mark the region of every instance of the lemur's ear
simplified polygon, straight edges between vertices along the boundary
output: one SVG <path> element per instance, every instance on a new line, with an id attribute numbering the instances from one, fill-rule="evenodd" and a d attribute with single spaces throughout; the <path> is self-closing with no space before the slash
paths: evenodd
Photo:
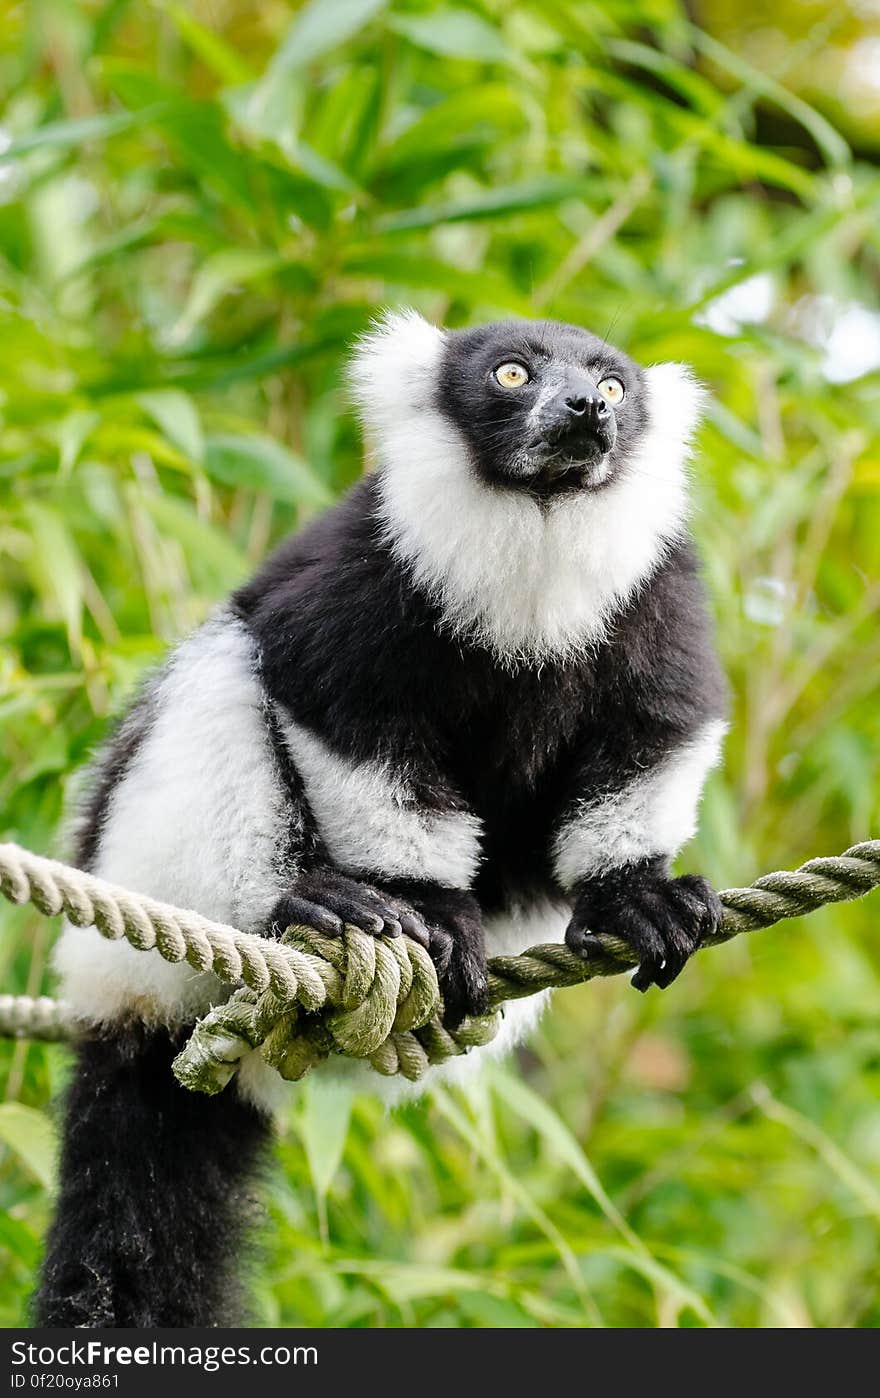
<path id="1" fill-rule="evenodd" d="M 660 443 L 660 438 L 679 449 L 689 446 L 705 408 L 709 393 L 686 364 L 666 362 L 650 366 L 645 372 L 647 382 L 651 433 Z"/>
<path id="2" fill-rule="evenodd" d="M 444 333 L 411 308 L 385 313 L 358 343 L 350 368 L 350 384 L 365 425 L 378 430 L 399 424 L 402 417 L 427 409 L 432 403 L 445 340 Z"/>

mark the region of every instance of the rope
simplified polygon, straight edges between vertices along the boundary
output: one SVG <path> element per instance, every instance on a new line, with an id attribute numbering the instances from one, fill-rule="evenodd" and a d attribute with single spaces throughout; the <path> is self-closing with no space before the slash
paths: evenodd
<path id="1" fill-rule="evenodd" d="M 559 944 L 536 946 L 518 956 L 491 958 L 489 965 L 489 1014 L 467 1019 L 455 1029 L 444 1027 L 436 972 L 426 951 L 410 937 L 374 938 L 350 926 L 336 939 L 304 927 L 291 927 L 279 943 L 270 941 L 118 887 L 79 870 L 33 854 L 14 844 L 0 844 L 0 892 L 14 904 L 31 903 L 48 917 L 64 913 L 76 927 L 95 927 L 108 939 L 126 939 L 135 947 L 213 974 L 235 990 L 198 1022 L 173 1067 L 180 1082 L 192 1089 L 216 1094 L 232 1079 L 244 1054 L 255 1048 L 287 1079 L 297 1080 L 332 1053 L 368 1061 L 380 1074 L 418 1080 L 429 1069 L 494 1038 L 504 1002 L 632 969 L 638 962 L 629 945 L 609 935 L 596 936 L 584 957 Z M 704 945 L 713 945 L 835 902 L 855 899 L 880 886 L 880 839 L 859 843 L 838 856 L 813 859 L 796 870 L 766 874 L 749 887 L 722 891 L 723 925 Z M 89 1031 L 68 1006 L 45 998 L 0 996 L 0 1035 L 62 1041 Z"/>

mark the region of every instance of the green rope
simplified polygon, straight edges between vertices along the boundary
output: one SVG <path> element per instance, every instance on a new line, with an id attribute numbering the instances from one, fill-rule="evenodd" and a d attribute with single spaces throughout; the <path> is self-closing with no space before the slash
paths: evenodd
<path id="1" fill-rule="evenodd" d="M 272 942 L 112 885 L 89 874 L 32 854 L 15 844 L 0 844 L 0 892 L 14 904 L 31 903 L 48 917 L 64 913 L 76 927 L 94 926 L 107 939 L 125 938 L 138 950 L 154 950 L 171 962 L 187 961 L 197 972 L 211 971 L 235 991 L 198 1022 L 173 1067 L 181 1083 L 194 1090 L 216 1094 L 232 1079 L 244 1054 L 255 1048 L 286 1078 L 295 1081 L 332 1053 L 365 1060 L 380 1074 L 418 1080 L 429 1069 L 494 1038 L 504 1002 L 632 969 L 638 962 L 628 944 L 600 934 L 583 957 L 558 944 L 536 946 L 518 956 L 491 958 L 489 965 L 489 1014 L 467 1019 L 456 1029 L 445 1028 L 435 969 L 426 951 L 410 937 L 375 938 L 348 926 L 340 938 L 329 938 L 310 928 L 291 927 L 281 942 Z M 713 945 L 835 902 L 857 898 L 880 886 L 880 839 L 855 845 L 839 856 L 813 859 L 795 871 L 766 874 L 749 887 L 720 893 L 724 914 L 720 930 L 702 945 Z M 67 1006 L 45 998 L 0 996 L 0 1035 L 55 1040 L 73 1038 L 89 1030 Z"/>

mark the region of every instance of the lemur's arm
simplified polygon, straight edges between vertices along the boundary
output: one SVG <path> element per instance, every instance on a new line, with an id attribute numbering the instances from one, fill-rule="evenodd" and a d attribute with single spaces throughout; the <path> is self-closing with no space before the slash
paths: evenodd
<path id="1" fill-rule="evenodd" d="M 642 959 L 632 984 L 645 991 L 652 983 L 664 988 L 675 978 L 702 938 L 716 928 L 721 911 L 717 896 L 705 879 L 691 874 L 673 880 L 670 873 L 671 861 L 696 830 L 697 809 L 705 777 L 719 759 L 724 723 L 712 718 L 631 774 L 621 783 L 569 804 L 554 839 L 553 859 L 557 880 L 573 900 L 573 912 L 565 940 L 574 950 L 585 950 L 591 932 L 613 933 L 629 943 Z"/>
<path id="2" fill-rule="evenodd" d="M 311 907 L 300 902 L 304 896 L 340 919 L 374 932 L 400 929 L 420 938 L 429 949 L 438 971 L 447 1021 L 454 1024 L 466 1014 L 482 1012 L 486 1003 L 486 950 L 480 908 L 470 889 L 479 861 L 480 823 L 436 769 L 426 743 L 412 741 L 405 761 L 340 753 L 313 731 L 292 720 L 277 707 L 279 728 L 316 827 L 316 841 L 294 888 L 277 905 L 273 919 L 279 925 L 301 916 L 308 920 Z"/>
<path id="3" fill-rule="evenodd" d="M 424 790 L 382 761 L 353 761 L 335 751 L 269 699 L 260 677 L 257 646 L 245 623 L 224 609 L 179 648 L 122 726 L 105 754 L 80 831 L 78 861 L 109 880 L 257 934 L 278 935 L 289 923 L 302 922 L 336 935 L 350 922 L 373 934 L 407 932 L 425 942 L 438 965 L 450 1016 L 478 1009 L 485 990 L 485 956 L 478 907 L 468 891 L 478 860 L 479 823 L 447 791 Z M 143 1016 L 174 1028 L 203 1012 L 220 989 L 212 977 L 151 957 L 148 964 L 125 944 L 68 927 L 55 955 L 65 995 L 85 1018 L 108 1025 Z"/>
<path id="4" fill-rule="evenodd" d="M 670 984 L 703 937 L 712 931 L 722 915 L 718 898 L 706 880 L 695 876 L 670 878 L 671 861 L 696 831 L 698 807 L 706 775 L 719 761 L 725 728 L 726 690 L 715 651 L 698 568 L 689 546 L 681 545 L 631 609 L 619 620 L 615 641 L 596 677 L 596 690 L 587 717 L 588 732 L 555 833 L 552 854 L 556 879 L 573 901 L 573 915 L 565 937 L 570 946 L 581 950 L 590 932 L 612 932 L 631 944 L 641 959 L 633 984 L 639 989 Z"/>
<path id="5" fill-rule="evenodd" d="M 174 651 L 111 740 L 94 772 L 92 789 L 80 822 L 76 862 L 110 881 L 253 933 L 265 933 L 276 901 L 293 883 L 301 862 L 305 823 L 304 811 L 285 784 L 268 733 L 254 645 L 243 624 L 224 609 Z M 65 996 L 88 1021 L 110 1025 L 138 1018 L 174 1027 L 203 1012 L 220 989 L 213 977 L 195 973 L 191 967 L 134 952 L 125 942 L 108 941 L 95 932 L 67 927 L 55 955 Z"/>

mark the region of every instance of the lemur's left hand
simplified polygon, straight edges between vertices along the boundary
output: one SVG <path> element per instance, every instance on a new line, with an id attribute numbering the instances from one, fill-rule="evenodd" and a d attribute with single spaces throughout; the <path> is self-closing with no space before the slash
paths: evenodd
<path id="1" fill-rule="evenodd" d="M 664 989 L 677 977 L 704 937 L 712 934 L 720 924 L 723 910 L 718 896 L 707 880 L 694 874 L 671 879 L 662 861 L 654 860 L 625 867 L 588 880 L 581 885 L 565 937 L 566 945 L 582 954 L 589 949 L 596 933 L 613 934 L 629 944 L 641 960 L 631 983 L 642 992 L 654 984 Z"/>

